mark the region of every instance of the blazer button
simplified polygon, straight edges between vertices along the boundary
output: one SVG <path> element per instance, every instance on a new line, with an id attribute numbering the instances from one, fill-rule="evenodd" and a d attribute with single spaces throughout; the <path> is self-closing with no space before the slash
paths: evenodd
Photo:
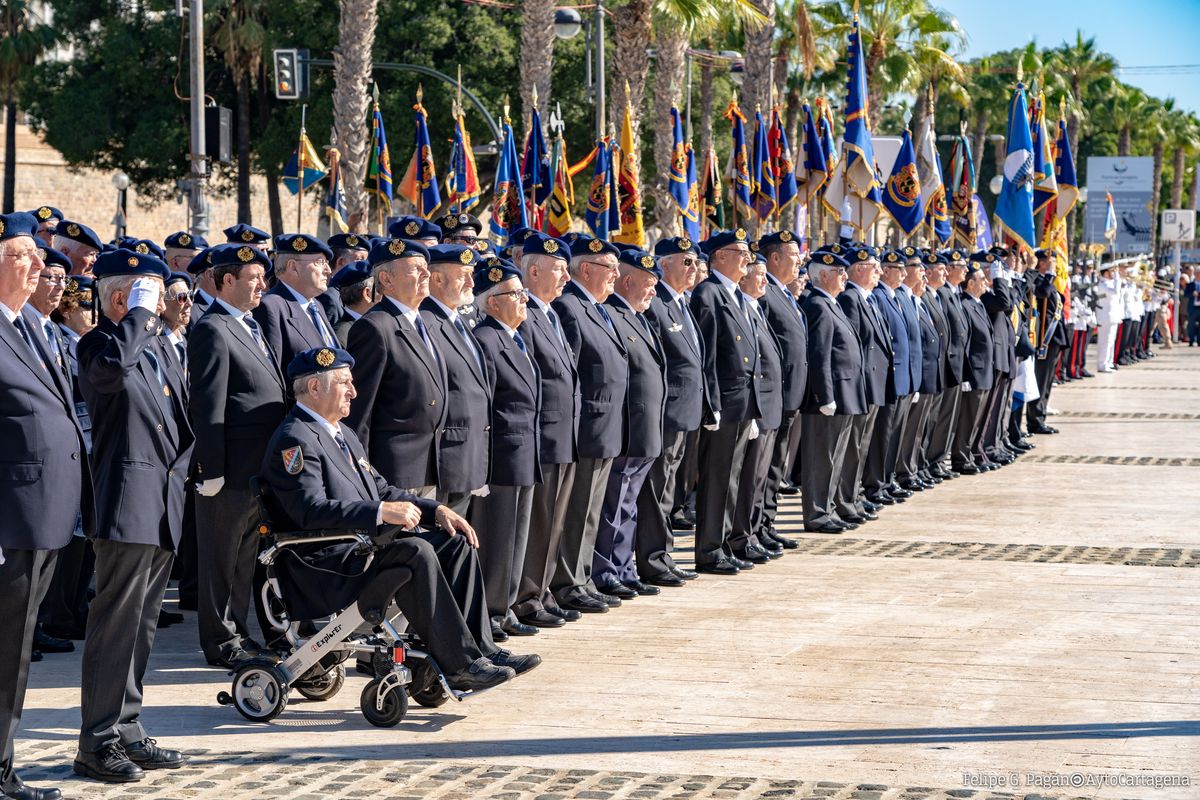
<path id="1" fill-rule="evenodd" d="M 735 341 L 741 341 L 742 339 L 743 338 L 739 335 L 735 335 Z"/>
<path id="2" fill-rule="evenodd" d="M 744 356 L 743 359 L 744 363 L 748 363 L 750 359 L 748 357 Z"/>
<path id="3" fill-rule="evenodd" d="M 484 429 L 485 432 L 490 432 L 491 428 L 491 426 L 490 425 L 486 425 Z"/>
<path id="4" fill-rule="evenodd" d="M 71 459 L 74 460 L 78 460 L 79 458 L 79 453 L 74 451 L 71 455 Z"/>
<path id="5" fill-rule="evenodd" d="M 432 400 L 431 400 L 429 404 L 431 406 L 436 406 L 436 399 Z"/>
<path id="6" fill-rule="evenodd" d="M 162 424 L 157 424 L 156 427 L 156 431 L 158 432 L 162 432 L 163 428 Z"/>

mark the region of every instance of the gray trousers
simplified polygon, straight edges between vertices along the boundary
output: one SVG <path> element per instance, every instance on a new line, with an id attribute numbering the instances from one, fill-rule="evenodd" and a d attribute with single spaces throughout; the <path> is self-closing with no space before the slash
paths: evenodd
<path id="1" fill-rule="evenodd" d="M 955 438 L 955 431 L 959 404 L 962 395 L 961 384 L 956 384 L 942 391 L 935 411 L 931 412 L 932 418 L 926 450 L 926 463 L 930 466 L 942 463 L 950 454 Z"/>
<path id="2" fill-rule="evenodd" d="M 163 596 L 170 575 L 173 553 L 158 546 L 95 539 L 97 593 L 89 616 L 81 669 L 81 724 L 79 749 L 90 754 L 112 744 L 131 744 L 145 739 L 147 734 L 140 721 L 143 695 L 143 679 L 154 640 Z"/>
<path id="3" fill-rule="evenodd" d="M 512 609 L 517 597 L 529 533 L 533 486 L 513 486 L 491 485 L 489 494 L 472 502 L 470 522 L 475 529 L 480 543 L 479 554 L 489 615 L 493 623 L 499 625 L 517 621 Z"/>
<path id="4" fill-rule="evenodd" d="M 690 433 L 681 431 L 664 431 L 663 453 L 655 460 L 638 496 L 638 527 L 635 541 L 637 574 L 641 580 L 663 576 L 676 566 L 672 557 L 674 537 L 670 519 L 677 502 L 676 486 L 682 483 L 681 469 Z"/>
<path id="5" fill-rule="evenodd" d="M 898 455 L 896 462 L 896 475 L 903 480 L 911 479 L 924 468 L 925 462 L 924 455 L 926 436 L 933 406 L 938 402 L 939 394 L 922 394 L 919 398 L 911 402 L 906 419 L 902 427 Z"/>
<path id="6" fill-rule="evenodd" d="M 730 544 L 735 552 L 743 549 L 752 544 L 762 545 L 762 541 L 758 537 L 763 519 L 763 506 L 770 463 L 775 451 L 775 444 L 779 428 L 769 430 L 762 430 L 756 438 L 748 442 L 737 493 Z"/>
<path id="7" fill-rule="evenodd" d="M 226 487 L 213 497 L 196 496 L 198 574 L 199 582 L 198 617 L 200 642 L 207 660 L 219 659 L 223 650 L 241 646 L 242 640 L 250 638 L 247 620 L 251 598 L 256 561 L 260 543 L 256 528 L 259 516 L 256 501 L 249 489 L 237 489 Z"/>
<path id="8" fill-rule="evenodd" d="M 699 454 L 700 476 L 697 492 L 697 518 L 695 542 L 695 564 L 712 564 L 727 558 L 731 553 L 728 543 L 732 530 L 733 516 L 750 427 L 750 420 L 722 421 L 716 431 L 701 429 Z"/>
<path id="9" fill-rule="evenodd" d="M 761 524 L 768 528 L 773 528 L 778 509 L 779 489 L 784 477 L 791 474 L 793 462 L 796 457 L 801 435 L 801 424 L 799 411 L 786 411 L 782 423 L 776 434 L 773 452 L 770 457 L 761 508 L 762 516 Z"/>
<path id="10" fill-rule="evenodd" d="M 838 490 L 836 494 L 835 508 L 837 516 L 854 515 L 862 515 L 865 510 L 863 503 L 863 478 L 868 452 L 881 406 L 872 406 L 867 414 L 852 416 L 849 440 L 845 453 L 845 459 L 840 471 Z"/>
<path id="11" fill-rule="evenodd" d="M 39 606 L 50 584 L 58 551 L 6 549 L 3 554 L 5 561 L 0 566 L 0 645 L 0 791 L 15 790 L 18 785 L 14 769 L 14 738 L 19 727 L 27 685 L 31 653 Z"/>
<path id="12" fill-rule="evenodd" d="M 955 467 L 974 463 L 973 443 L 980 428 L 983 415 L 987 407 L 987 399 L 991 390 L 961 391 L 958 405 L 956 425 L 951 452 L 951 464 Z"/>
<path id="13" fill-rule="evenodd" d="M 847 455 L 852 446 L 851 435 L 855 420 L 867 415 L 839 415 L 825 416 L 819 413 L 802 413 L 801 418 L 801 440 L 803 448 L 802 500 L 805 526 L 820 526 L 838 520 L 837 501 L 842 476 L 848 468 L 846 464 Z"/>
<path id="14" fill-rule="evenodd" d="M 613 462 L 613 458 L 581 458 L 577 463 L 575 478 L 571 490 L 565 515 L 558 563 L 550 586 L 559 603 L 586 595 L 588 588 L 596 590 L 591 581 L 592 561 L 606 486 Z"/>
<path id="15" fill-rule="evenodd" d="M 576 472 L 576 463 L 563 464 L 543 464 L 541 468 L 543 481 L 534 487 L 531 507 L 529 532 L 516 602 L 512 607 L 518 617 L 535 614 L 547 608 L 557 608 L 550 586 L 558 559 L 567 507 Z"/>
<path id="16" fill-rule="evenodd" d="M 469 492 L 446 492 L 438 490 L 435 496 L 438 502 L 448 507 L 461 516 L 466 517 L 470 507 L 473 495 Z"/>
<path id="17" fill-rule="evenodd" d="M 685 437 L 684 452 L 677 473 L 674 490 L 675 502 L 672 512 L 684 509 L 688 504 L 690 497 L 692 501 L 692 508 L 694 512 L 694 500 L 693 491 L 696 487 L 699 475 L 699 447 L 700 429 L 686 433 Z"/>

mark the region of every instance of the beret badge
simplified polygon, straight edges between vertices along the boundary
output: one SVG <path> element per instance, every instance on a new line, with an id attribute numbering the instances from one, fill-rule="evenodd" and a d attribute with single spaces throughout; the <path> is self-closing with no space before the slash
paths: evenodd
<path id="1" fill-rule="evenodd" d="M 243 241 L 248 242 L 253 241 L 254 237 L 253 233 L 249 231 L 242 231 L 241 237 Z"/>
<path id="2" fill-rule="evenodd" d="M 70 223 L 67 228 L 67 234 L 70 236 L 76 236 L 80 235 L 81 231 L 80 227 L 74 223 Z"/>
<path id="3" fill-rule="evenodd" d="M 594 239 L 590 241 L 588 246 L 590 251 L 594 253 L 598 253 L 603 249 L 604 243 L 598 239 Z"/>
<path id="4" fill-rule="evenodd" d="M 410 221 L 405 227 L 405 233 L 410 236 L 414 236 L 420 231 L 420 227 L 418 223 L 414 221 Z"/>
<path id="5" fill-rule="evenodd" d="M 473 251 L 469 249 L 465 249 L 460 253 L 459 258 L 460 263 L 464 265 L 468 265 L 472 263 L 473 257 Z"/>
<path id="6" fill-rule="evenodd" d="M 238 250 L 237 255 L 240 261 L 244 263 L 248 263 L 254 259 L 254 253 L 252 248 L 248 247 L 243 247 Z"/>
<path id="7" fill-rule="evenodd" d="M 38 218 L 42 220 L 48 220 L 52 215 L 52 211 L 48 206 L 44 206 L 39 208 L 37 214 Z"/>
<path id="8" fill-rule="evenodd" d="M 689 250 L 692 248 L 693 244 L 689 238 L 682 237 L 677 240 L 677 246 L 682 250 Z"/>
<path id="9" fill-rule="evenodd" d="M 396 256 L 402 255 L 405 251 L 405 246 L 402 240 L 392 240 L 388 246 L 389 253 Z"/>
<path id="10" fill-rule="evenodd" d="M 132 256 L 127 259 L 127 264 L 131 267 L 136 267 L 139 262 L 139 258 Z"/>
<path id="11" fill-rule="evenodd" d="M 742 228 L 737 228 L 734 233 L 735 239 L 738 241 L 745 241 L 747 237 L 746 231 Z"/>
<path id="12" fill-rule="evenodd" d="M 192 240 L 189 234 L 184 233 L 179 236 L 177 241 L 180 245 L 185 246 L 190 246 Z"/>
<path id="13" fill-rule="evenodd" d="M 499 283 L 503 278 L 503 270 L 498 267 L 493 267 L 487 274 L 488 279 L 493 283 Z"/>
<path id="14" fill-rule="evenodd" d="M 781 242 L 787 243 L 792 241 L 793 237 L 790 231 L 785 230 L 780 233 L 779 237 Z"/>
<path id="15" fill-rule="evenodd" d="M 554 239 L 550 239 L 544 242 L 543 249 L 546 254 L 555 254 L 558 250 L 558 244 Z"/>
<path id="16" fill-rule="evenodd" d="M 643 269 L 652 269 L 654 265 L 654 260 L 653 256 L 647 255 L 641 256 L 640 263 Z"/>
<path id="17" fill-rule="evenodd" d="M 323 368 L 327 368 L 334 363 L 335 357 L 332 351 L 327 348 L 323 348 L 316 354 L 315 358 L 317 365 Z"/>

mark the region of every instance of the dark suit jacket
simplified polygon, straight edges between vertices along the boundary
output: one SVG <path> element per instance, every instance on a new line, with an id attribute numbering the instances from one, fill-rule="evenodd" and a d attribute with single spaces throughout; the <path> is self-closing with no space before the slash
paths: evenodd
<path id="1" fill-rule="evenodd" d="M 278 359 L 281 370 L 285 373 L 294 356 L 302 351 L 327 345 L 325 340 L 316 329 L 310 317 L 293 295 L 290 289 L 282 284 L 278 284 L 262 296 L 261 304 L 253 310 L 253 316 L 260 326 L 263 336 Z"/>
<path id="2" fill-rule="evenodd" d="M 715 274 L 711 274 L 692 291 L 691 309 L 699 328 L 704 347 L 704 373 L 713 410 L 721 413 L 721 422 L 750 420 L 760 417 L 758 391 L 754 376 L 757 372 L 759 357 L 751 324 L 738 301 Z"/>
<path id="3" fill-rule="evenodd" d="M 945 312 L 948 328 L 945 381 L 947 386 L 959 385 L 965 380 L 964 371 L 969 332 L 968 325 L 963 308 L 963 299 L 958 290 L 947 284 L 939 288 L 937 292 L 942 308 Z"/>
<path id="4" fill-rule="evenodd" d="M 915 391 L 920 379 L 920 353 L 913 349 L 913 338 L 909 333 L 905 310 L 902 306 L 903 301 L 897 289 L 895 297 L 888 296 L 886 287 L 879 285 L 873 291 L 871 300 L 884 320 L 889 334 L 892 347 L 892 371 L 896 394 L 900 396 L 908 395 Z M 915 329 L 916 321 L 914 316 L 914 335 L 919 338 L 919 331 Z M 843 294 L 850 293 L 849 287 Z"/>
<path id="5" fill-rule="evenodd" d="M 485 372 L 486 366 L 481 352 L 477 360 L 441 306 L 429 297 L 421 305 L 421 315 L 444 363 L 447 384 L 446 416 L 439 445 L 438 463 L 439 489 L 448 492 L 468 492 L 489 483 L 489 442 L 491 419 L 491 385 Z"/>
<path id="6" fill-rule="evenodd" d="M 984 293 L 981 299 L 989 315 L 992 333 L 994 369 L 1004 374 L 1015 374 L 1015 341 L 1016 335 L 1011 320 L 1011 314 L 1015 304 L 1015 294 L 1011 285 L 1006 279 L 996 279 L 990 290 Z"/>
<path id="7" fill-rule="evenodd" d="M 964 365 L 963 381 L 970 383 L 972 390 L 992 389 L 994 381 L 994 355 L 995 351 L 992 339 L 992 325 L 987 312 L 981 302 L 963 294 L 961 301 L 968 332 L 968 340 Z"/>
<path id="8" fill-rule="evenodd" d="M 704 355 L 703 341 L 685 295 L 682 306 L 676 301 L 671 300 L 669 291 L 660 280 L 656 288 L 657 295 L 643 315 L 651 325 L 659 339 L 667 364 L 667 392 L 663 427 L 666 432 L 689 432 L 699 428 L 703 419 L 712 415 L 708 395 L 709 385 L 703 373 Z M 693 328 L 688 327 L 689 319 Z"/>
<path id="9" fill-rule="evenodd" d="M 877 308 L 864 298 L 856 285 L 847 284 L 846 288 L 837 296 L 837 301 L 861 342 L 866 398 L 869 405 L 889 405 L 896 397 L 891 336 L 886 323 Z"/>
<path id="10" fill-rule="evenodd" d="M 1038 316 L 1035 322 L 1039 340 L 1048 332 L 1047 343 L 1064 347 L 1068 346 L 1065 322 L 1061 317 L 1064 303 L 1063 298 L 1054 285 L 1054 273 L 1037 274 L 1033 287 L 1033 292 Z"/>
<path id="11" fill-rule="evenodd" d="M 4 524 L 0 525 L 0 548 L 54 550 L 69 544 L 81 509 L 86 532 L 94 531 L 95 511 L 91 473 L 83 434 L 75 415 L 72 395 L 66 394 L 57 376 L 47 369 L 39 354 L 31 350 L 14 325 L 0 316 L 0 443 L 0 506 L 4 514 Z"/>
<path id="12" fill-rule="evenodd" d="M 782 423 L 784 409 L 782 352 L 777 337 L 762 312 L 762 301 L 759 300 L 759 310 L 754 311 L 751 320 L 754 326 L 759 356 L 759 369 L 755 376 L 758 388 L 760 416 L 756 422 L 763 431 L 778 429 Z"/>
<path id="13" fill-rule="evenodd" d="M 287 411 L 288 403 L 284 380 L 274 355 L 265 356 L 240 321 L 231 316 L 220 303 L 214 302 L 188 338 L 190 393 L 189 411 L 196 440 L 193 456 L 195 480 L 224 477 L 226 486 L 248 491 L 250 478 L 255 475 L 267 442 Z"/>
<path id="14" fill-rule="evenodd" d="M 921 368 L 920 382 L 915 389 L 923 394 L 935 394 L 943 391 L 944 360 L 941 341 L 935 320 L 931 312 L 931 303 L 926 303 L 923 297 L 918 312 L 921 340 Z M 927 292 L 927 297 L 931 294 Z"/>
<path id="15" fill-rule="evenodd" d="M 587 299 L 578 285 L 572 281 L 567 284 L 562 295 L 551 304 L 560 320 L 564 335 L 574 355 L 580 384 L 581 404 L 577 454 L 582 458 L 612 458 L 624 451 L 625 410 L 628 376 L 627 357 L 620 337 L 608 327 L 595 305 Z"/>
<path id="16" fill-rule="evenodd" d="M 541 407 L 539 431 L 539 455 L 542 464 L 572 464 L 577 458 L 577 439 L 579 431 L 581 402 L 579 380 L 573 355 L 567 344 L 556 334 L 547 317 L 534 301 L 529 301 L 527 320 L 518 328 L 537 365 L 541 383 Z"/>
<path id="17" fill-rule="evenodd" d="M 69 350 L 57 324 L 50 322 L 51 334 L 60 354 L 57 360 L 50 348 L 39 314 L 27 303 L 21 310 L 21 314 L 34 340 L 36 350 L 48 366 L 53 365 L 52 373 L 57 384 L 68 396 L 75 397 L 75 381 L 71 373 Z"/>
<path id="18" fill-rule="evenodd" d="M 162 337 L 157 334 L 161 320 L 147 309 L 134 308 L 117 324 L 104 317 L 79 343 L 80 384 L 94 422 L 92 433 L 94 449 L 99 455 L 94 470 L 97 493 L 98 521 L 95 538 L 176 550 L 181 536 L 185 489 L 194 438 L 187 414 L 187 390 Z M 169 396 L 146 357 L 147 351 L 159 362 Z"/>
<path id="19" fill-rule="evenodd" d="M 348 311 L 344 311 L 337 323 L 333 326 L 334 332 L 343 350 L 347 347 L 349 332 L 354 323 L 361 317 L 353 317 Z"/>
<path id="20" fill-rule="evenodd" d="M 314 298 L 322 308 L 327 320 L 334 326 L 341 321 L 345 315 L 345 308 L 342 302 L 339 290 L 331 287 L 321 294 Z"/>
<path id="21" fill-rule="evenodd" d="M 447 413 L 446 374 L 443 357 L 435 360 L 413 326 L 402 315 L 397 305 L 386 296 L 352 326 L 347 349 L 356 360 L 352 371 L 357 394 L 345 423 L 354 430 L 368 453 L 371 461 L 388 482 L 406 489 L 439 484 L 438 451 Z"/>
<path id="22" fill-rule="evenodd" d="M 667 389 L 665 368 L 666 358 L 656 335 L 646 322 L 621 299 L 614 295 L 608 298 L 605 305 L 622 340 L 627 354 L 629 367 L 626 406 L 626 445 L 621 456 L 636 458 L 655 458 L 661 455 L 663 440 L 663 421 Z"/>
<path id="23" fill-rule="evenodd" d="M 847 319 L 839 304 L 826 293 L 814 289 L 802 306 L 808 325 L 808 392 L 802 411 L 808 413 L 819 413 L 819 408 L 831 402 L 837 402 L 836 414 L 843 415 L 866 414 L 868 410 L 863 362 L 863 350 L 856 331 Z"/>
<path id="24" fill-rule="evenodd" d="M 936 332 L 938 341 L 938 368 L 940 372 L 939 385 L 944 388 L 947 384 L 945 379 L 946 367 L 949 358 L 947 350 L 949 346 L 950 330 L 944 302 L 935 290 L 927 287 L 921 299 L 923 305 L 930 318 Z M 923 339 L 923 353 L 925 344 Z"/>
<path id="25" fill-rule="evenodd" d="M 783 411 L 790 412 L 799 409 L 803 403 L 807 388 L 808 365 L 807 360 L 808 334 L 806 320 L 798 305 L 786 288 L 780 286 L 769 277 L 766 292 L 759 302 L 781 352 L 783 375 Z"/>
<path id="26" fill-rule="evenodd" d="M 521 351 L 515 341 L 497 320 L 486 316 L 473 330 L 486 363 L 493 398 L 491 424 L 491 484 L 506 486 L 531 486 L 542 481 L 538 449 L 538 415 L 540 400 L 540 377 L 531 358 Z"/>

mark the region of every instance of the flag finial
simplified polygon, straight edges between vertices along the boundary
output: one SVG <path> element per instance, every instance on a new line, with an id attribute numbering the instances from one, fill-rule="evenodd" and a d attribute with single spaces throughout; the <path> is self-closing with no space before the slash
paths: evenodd
<path id="1" fill-rule="evenodd" d="M 423 87 L 421 83 L 419 83 L 416 92 L 416 98 L 418 104 L 422 103 L 423 97 Z"/>
<path id="2" fill-rule="evenodd" d="M 538 91 L 536 85 L 532 87 L 532 104 L 535 109 L 538 105 Z"/>

